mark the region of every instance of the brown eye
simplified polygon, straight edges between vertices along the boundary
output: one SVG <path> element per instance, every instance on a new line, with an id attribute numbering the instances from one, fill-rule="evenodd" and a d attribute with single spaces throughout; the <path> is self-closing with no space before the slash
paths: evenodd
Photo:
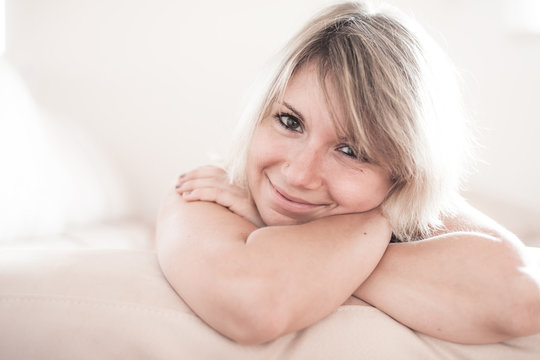
<path id="1" fill-rule="evenodd" d="M 300 120 L 299 120 L 294 116 L 289 114 L 283 113 L 275 115 L 275 116 L 279 122 L 281 126 L 282 126 L 289 130 L 294 131 L 301 132 L 302 130 L 302 126 Z"/>

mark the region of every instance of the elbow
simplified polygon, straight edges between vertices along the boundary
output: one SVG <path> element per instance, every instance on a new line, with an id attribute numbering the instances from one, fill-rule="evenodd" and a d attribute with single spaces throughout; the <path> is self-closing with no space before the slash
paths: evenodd
<path id="1" fill-rule="evenodd" d="M 253 292 L 249 299 L 244 298 L 241 306 L 237 306 L 233 314 L 231 321 L 233 325 L 225 335 L 235 342 L 242 345 L 257 345 L 269 342 L 279 337 L 285 333 L 287 328 L 284 313 L 278 303 L 276 296 L 268 292 Z"/>
<path id="2" fill-rule="evenodd" d="M 233 341 L 241 345 L 260 345 L 271 341 L 279 337 L 282 333 L 279 319 L 277 317 L 269 316 L 261 316 L 261 314 L 250 314 L 248 319 L 245 318 L 238 322 L 234 330 L 229 334 L 225 334 Z"/>
<path id="3" fill-rule="evenodd" d="M 511 305 L 506 311 L 505 324 L 505 332 L 508 337 L 518 337 L 531 335 L 540 332 L 540 285 L 531 279 L 528 279 L 528 283 L 527 286 L 522 286 L 520 290 L 514 292 L 514 300 Z"/>
<path id="4" fill-rule="evenodd" d="M 508 276 L 506 294 L 502 295 L 508 300 L 503 305 L 505 309 L 501 309 L 501 314 L 505 314 L 502 319 L 502 324 L 504 331 L 508 337 L 518 337 L 530 335 L 540 332 L 540 258 L 529 258 L 527 252 L 521 257 L 519 262 L 513 264 L 511 274 Z"/>
<path id="5" fill-rule="evenodd" d="M 486 259 L 483 264 L 490 264 L 484 267 L 484 279 L 489 279 L 482 288 L 486 291 L 474 291 L 478 293 L 483 293 L 483 298 L 476 304 L 481 304 L 476 310 L 481 320 L 481 331 L 486 337 L 481 341 L 489 343 L 502 341 L 513 338 L 531 335 L 540 332 L 540 250 L 537 255 L 529 249 L 516 246 L 514 242 L 503 240 L 492 244 L 485 253 Z M 489 261 L 496 258 L 496 261 Z"/>

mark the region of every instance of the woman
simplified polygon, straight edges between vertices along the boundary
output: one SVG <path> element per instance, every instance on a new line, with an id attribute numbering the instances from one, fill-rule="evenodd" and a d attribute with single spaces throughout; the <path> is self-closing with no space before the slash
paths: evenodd
<path id="1" fill-rule="evenodd" d="M 328 8 L 311 22 L 292 40 L 254 115 L 248 116 L 238 143 L 240 147 L 226 171 L 209 165 L 180 176 L 176 189 L 169 194 L 158 218 L 157 245 L 161 267 L 174 289 L 201 318 L 220 333 L 242 344 L 262 343 L 313 324 L 335 310 L 352 295 L 370 303 L 411 328 L 442 339 L 464 343 L 489 343 L 540 331 L 540 289 L 522 254 L 522 244 L 512 234 L 465 203 L 458 195 L 463 137 L 459 113 L 448 92 L 453 83 L 437 65 L 442 60 L 419 30 L 397 16 L 371 10 L 363 4 L 347 3 Z"/>

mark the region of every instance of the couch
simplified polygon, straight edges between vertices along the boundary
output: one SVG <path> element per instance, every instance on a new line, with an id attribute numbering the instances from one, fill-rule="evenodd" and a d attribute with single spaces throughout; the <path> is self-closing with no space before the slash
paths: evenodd
<path id="1" fill-rule="evenodd" d="M 129 213 L 129 203 L 122 194 L 121 181 L 106 164 L 107 156 L 92 154 L 81 148 L 82 142 L 73 140 L 74 134 L 55 130 L 32 101 L 21 82 L 5 63 L 0 65 L 0 117 L 5 120 L 0 125 L 0 146 L 5 174 L 0 183 L 2 198 L 0 237 L 0 359 L 310 359 L 540 359 L 540 334 L 488 345 L 463 345 L 442 341 L 416 332 L 400 324 L 381 311 L 353 297 L 326 318 L 310 327 L 259 346 L 241 346 L 220 335 L 197 317 L 168 284 L 158 264 L 154 247 L 154 228 L 151 222 L 141 220 Z M 522 213 L 500 205 L 508 221 L 528 243 L 531 254 L 539 253 L 539 233 L 534 215 L 527 222 Z M 498 207 L 486 201 L 488 210 Z"/>

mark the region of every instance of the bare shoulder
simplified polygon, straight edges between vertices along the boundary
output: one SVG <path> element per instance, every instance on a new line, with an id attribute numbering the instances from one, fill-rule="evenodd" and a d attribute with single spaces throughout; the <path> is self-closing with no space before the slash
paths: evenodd
<path id="1" fill-rule="evenodd" d="M 197 238 L 201 239 L 207 236 L 213 237 L 218 236 L 222 237 L 231 236 L 244 238 L 257 228 L 245 219 L 222 206 L 213 202 L 200 201 L 190 202 L 184 201 L 181 196 L 174 191 L 169 191 L 166 195 L 159 213 L 157 221 L 157 233 L 158 237 L 166 229 L 165 233 L 180 236 Z"/>
<path id="2" fill-rule="evenodd" d="M 521 243 L 521 241 L 510 231 L 496 221 L 463 200 L 457 210 L 453 215 L 443 218 L 443 227 L 434 232 L 432 236 L 435 237 L 447 235 L 455 233 L 465 233 L 473 235 L 474 234 L 491 237 L 494 239 L 503 240 L 507 240 L 512 242 Z"/>

